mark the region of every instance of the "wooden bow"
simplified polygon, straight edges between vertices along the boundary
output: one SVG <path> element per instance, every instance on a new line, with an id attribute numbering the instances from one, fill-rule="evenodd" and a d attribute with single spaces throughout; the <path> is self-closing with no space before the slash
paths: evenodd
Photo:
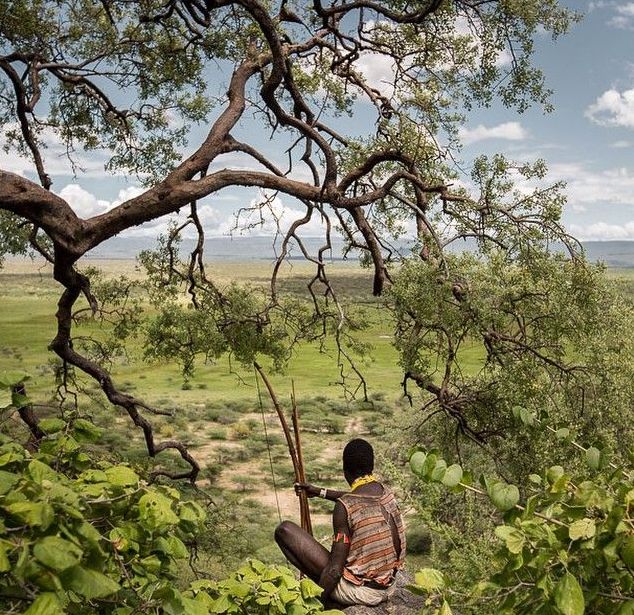
<path id="1" fill-rule="evenodd" d="M 294 470 L 295 481 L 301 483 L 306 482 L 304 467 L 302 450 L 300 436 L 299 419 L 294 387 L 294 382 L 292 388 L 291 400 L 292 404 L 292 422 L 294 434 L 294 441 L 282 408 L 280 404 L 269 380 L 259 364 L 254 361 L 254 366 L 260 376 L 268 391 L 272 402 L 278 415 L 282 429 L 284 433 Z M 301 527 L 312 535 L 313 533 L 307 494 L 303 489 L 299 494 Z"/>

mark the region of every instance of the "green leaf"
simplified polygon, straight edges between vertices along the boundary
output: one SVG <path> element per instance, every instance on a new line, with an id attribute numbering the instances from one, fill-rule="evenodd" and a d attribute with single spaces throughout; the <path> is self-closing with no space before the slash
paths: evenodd
<path id="1" fill-rule="evenodd" d="M 52 508 L 49 504 L 40 502 L 29 502 L 19 501 L 4 507 L 8 512 L 19 519 L 27 525 L 34 526 L 40 526 L 45 530 L 54 519 L 54 512 Z"/>
<path id="2" fill-rule="evenodd" d="M 461 482 L 463 474 L 462 467 L 458 464 L 453 464 L 447 468 L 442 479 L 442 483 L 446 486 L 451 488 L 457 486 Z"/>
<path id="3" fill-rule="evenodd" d="M 60 602 L 55 593 L 47 592 L 39 595 L 29 608 L 25 611 L 23 615 L 63 615 L 64 611 Z"/>
<path id="4" fill-rule="evenodd" d="M 422 451 L 417 451 L 410 457 L 410 466 L 411 470 L 415 475 L 420 476 L 423 470 L 425 461 L 427 457 L 426 453 Z"/>
<path id="5" fill-rule="evenodd" d="M 48 465 L 34 458 L 29 464 L 27 469 L 28 473 L 35 482 L 41 485 L 43 480 L 56 481 L 59 479 L 58 473 Z"/>
<path id="6" fill-rule="evenodd" d="M 3 371 L 0 375 L 0 385 L 9 388 L 16 386 L 28 380 L 29 380 L 30 376 L 22 371 Z"/>
<path id="7" fill-rule="evenodd" d="M 110 483 L 116 486 L 130 486 L 137 485 L 139 481 L 139 476 L 132 470 L 128 467 L 123 465 L 118 465 L 105 469 L 105 475 Z"/>
<path id="8" fill-rule="evenodd" d="M 559 465 L 556 465 L 549 467 L 546 473 L 546 477 L 550 484 L 555 483 L 565 472 L 564 468 Z"/>
<path id="9" fill-rule="evenodd" d="M 12 394 L 10 388 L 0 387 L 0 410 L 10 406 L 12 403 Z"/>
<path id="10" fill-rule="evenodd" d="M 424 461 L 422 470 L 420 476 L 425 479 L 429 480 L 438 460 L 438 456 L 434 453 L 429 453 Z"/>
<path id="11" fill-rule="evenodd" d="M 19 409 L 23 408 L 27 406 L 31 403 L 29 399 L 26 395 L 13 391 L 12 394 L 12 398 L 11 403 L 14 407 Z"/>
<path id="12" fill-rule="evenodd" d="M 539 475 L 533 473 L 528 476 L 529 481 L 537 485 L 541 485 L 542 479 Z"/>
<path id="13" fill-rule="evenodd" d="M 139 510 L 139 518 L 142 523 L 150 529 L 157 529 L 164 526 L 173 525 L 179 522 L 179 518 L 173 511 L 171 507 L 171 500 L 157 491 L 152 491 L 143 495 L 140 499 L 138 504 Z"/>
<path id="14" fill-rule="evenodd" d="M 438 615 L 452 615 L 452 611 L 449 605 L 444 599 L 440 609 L 438 613 Z"/>
<path id="15" fill-rule="evenodd" d="M 110 578 L 100 572 L 77 565 L 64 571 L 60 577 L 63 585 L 65 589 L 70 589 L 90 600 L 92 599 L 105 597 L 117 592 L 120 588 L 119 584 Z"/>
<path id="16" fill-rule="evenodd" d="M 621 606 L 621 608 L 617 611 L 616 615 L 634 615 L 634 600 L 629 600 Z"/>
<path id="17" fill-rule="evenodd" d="M 438 570 L 430 568 L 421 568 L 415 575 L 415 584 L 421 588 L 428 592 L 434 592 L 441 590 L 445 587 L 445 580 L 443 574 Z"/>
<path id="18" fill-rule="evenodd" d="M 200 505 L 192 501 L 180 502 L 178 506 L 178 513 L 180 520 L 192 525 L 197 525 L 206 519 L 206 512 Z"/>
<path id="19" fill-rule="evenodd" d="M 555 603 L 560 612 L 564 615 L 583 615 L 585 608 L 585 602 L 582 588 L 575 577 L 567 571 L 555 588 L 554 595 Z"/>
<path id="20" fill-rule="evenodd" d="M 203 602 L 193 599 L 185 597 L 182 597 L 182 605 L 184 609 L 183 615 L 208 615 L 208 610 L 206 606 Z"/>
<path id="21" fill-rule="evenodd" d="M 624 538 L 618 549 L 619 556 L 629 569 L 634 569 L 634 535 L 629 535 Z"/>
<path id="22" fill-rule="evenodd" d="M 38 423 L 42 430 L 48 434 L 56 433 L 62 430 L 66 427 L 65 421 L 59 418 L 45 418 Z"/>
<path id="23" fill-rule="evenodd" d="M 221 594 L 209 607 L 209 612 L 211 613 L 222 614 L 227 613 L 233 604 L 230 599 L 226 594 Z"/>
<path id="24" fill-rule="evenodd" d="M 0 495 L 3 495 L 9 492 L 19 480 L 19 476 L 13 473 L 2 470 L 0 470 Z"/>
<path id="25" fill-rule="evenodd" d="M 585 454 L 586 458 L 586 462 L 588 463 L 589 467 L 595 470 L 598 470 L 600 466 L 601 456 L 601 452 L 597 448 L 592 446 L 587 449 Z"/>
<path id="26" fill-rule="evenodd" d="M 11 565 L 7 554 L 8 550 L 8 546 L 5 542 L 0 540 L 0 573 L 9 571 L 11 569 Z"/>
<path id="27" fill-rule="evenodd" d="M 82 521 L 79 526 L 76 526 L 76 533 L 87 541 L 89 549 L 101 551 L 100 543 L 101 539 L 101 535 L 95 527 L 86 521 Z"/>
<path id="28" fill-rule="evenodd" d="M 188 557 L 189 553 L 185 545 L 178 537 L 174 536 L 170 536 L 166 538 L 167 548 L 167 553 L 173 557 L 178 559 Z"/>
<path id="29" fill-rule="evenodd" d="M 569 437 L 570 435 L 570 430 L 567 428 L 560 428 L 555 432 L 555 436 L 559 439 L 565 439 Z"/>
<path id="30" fill-rule="evenodd" d="M 81 549 L 69 541 L 56 536 L 47 536 L 37 542 L 33 548 L 33 554 L 36 559 L 47 567 L 59 572 L 78 564 L 83 553 Z"/>
<path id="31" fill-rule="evenodd" d="M 572 523 L 569 527 L 569 536 L 572 541 L 580 539 L 588 539 L 593 537 L 596 532 L 596 527 L 594 521 L 588 518 L 583 518 Z"/>
<path id="32" fill-rule="evenodd" d="M 102 434 L 102 430 L 91 422 L 82 418 L 74 420 L 73 427 L 76 437 L 80 440 L 93 442 L 99 439 Z"/>
<path id="33" fill-rule="evenodd" d="M 529 410 L 525 408 L 521 408 L 519 412 L 519 417 L 522 423 L 527 426 L 532 426 L 535 422 L 535 418 L 533 414 Z"/>
<path id="34" fill-rule="evenodd" d="M 319 597 L 323 593 L 323 589 L 315 582 L 308 578 L 303 578 L 300 583 L 300 587 L 301 593 L 304 598 L 314 598 Z"/>
<path id="35" fill-rule="evenodd" d="M 444 459 L 439 459 L 436 463 L 434 468 L 431 474 L 431 480 L 435 482 L 441 482 L 447 469 L 447 465 Z"/>
<path id="36" fill-rule="evenodd" d="M 488 494 L 493 504 L 502 512 L 508 511 L 516 505 L 519 501 L 519 489 L 514 485 L 508 484 L 502 481 L 498 481 L 490 485 Z"/>
<path id="37" fill-rule="evenodd" d="M 506 525 L 495 527 L 495 534 L 504 541 L 509 552 L 515 554 L 520 553 L 525 543 L 525 537 L 523 533 L 516 529 Z"/>

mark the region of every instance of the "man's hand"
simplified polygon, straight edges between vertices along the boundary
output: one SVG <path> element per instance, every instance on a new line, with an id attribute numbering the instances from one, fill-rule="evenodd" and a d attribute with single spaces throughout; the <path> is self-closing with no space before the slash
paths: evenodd
<path id="1" fill-rule="evenodd" d="M 294 484 L 295 493 L 299 496 L 301 492 L 305 492 L 308 498 L 310 498 L 319 496 L 320 492 L 320 488 L 308 483 L 298 482 Z"/>

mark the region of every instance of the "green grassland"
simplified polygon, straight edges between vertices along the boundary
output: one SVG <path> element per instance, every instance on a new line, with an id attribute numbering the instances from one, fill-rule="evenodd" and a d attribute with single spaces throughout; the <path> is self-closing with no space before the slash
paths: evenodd
<path id="1" fill-rule="evenodd" d="M 185 381 L 177 364 L 143 361 L 140 341 L 132 342 L 126 355 L 115 362 L 111 371 L 118 386 L 160 409 L 170 411 L 172 416 L 150 416 L 159 439 L 178 438 L 186 442 L 201 466 L 199 489 L 214 503 L 209 507 L 213 529 L 200 542 L 201 565 L 212 574 L 224 574 L 248 555 L 274 562 L 282 561 L 271 536 L 278 519 L 278 505 L 282 517 L 298 520 L 298 505 L 292 490 L 292 468 L 276 415 L 265 393 L 259 398 L 253 370 L 224 358 L 213 364 L 199 364 L 192 379 Z M 371 296 L 371 273 L 350 265 L 335 265 L 330 274 L 341 295 L 365 308 L 370 325 L 359 333 L 359 340 L 372 346 L 369 354 L 356 358 L 368 385 L 369 401 L 349 399 L 341 385 L 334 347 L 305 344 L 298 348 L 284 373 L 274 373 L 264 361 L 276 391 L 288 411 L 292 382 L 298 397 L 308 480 L 321 485 L 343 487 L 339 464 L 341 449 L 349 438 L 361 434 L 376 444 L 381 459 L 402 464 L 404 452 L 395 449 L 400 435 L 415 423 L 415 414 L 401 394 L 402 374 L 392 342 L 393 324 L 381 301 Z M 25 261 L 10 261 L 0 275 L 0 370 L 22 370 L 31 376 L 27 389 L 42 417 L 54 412 L 54 358 L 47 348 L 55 333 L 55 309 L 60 290 L 47 270 Z M 82 398 L 79 408 L 104 430 L 98 446 L 100 453 L 142 465 L 149 464 L 141 436 L 122 410 L 110 407 L 96 384 L 84 379 L 87 396 Z M 236 281 L 265 285 L 271 268 L 268 264 L 225 263 L 209 271 L 220 286 Z M 281 283 L 288 292 L 302 293 L 312 270 L 305 264 L 284 268 Z M 313 499 L 311 503 L 317 537 L 328 543 L 331 503 Z M 131 261 L 106 261 L 95 263 L 108 275 L 140 275 Z M 460 358 L 463 371 L 474 372 L 484 359 L 482 349 L 475 346 L 465 349 Z M 634 269 L 611 272 L 622 283 L 624 292 L 634 294 Z M 78 327 L 75 334 L 101 336 L 99 326 L 92 322 Z M 12 414 L 1 421 L 0 429 L 20 431 L 21 425 Z M 157 462 L 178 464 L 178 459 L 166 454 Z M 409 558 L 412 570 L 421 563 L 420 557 Z"/>
<path id="2" fill-rule="evenodd" d="M 111 371 L 118 386 L 161 410 L 169 410 L 172 416 L 150 416 L 159 440 L 175 438 L 185 441 L 202 468 L 198 484 L 213 501 L 212 522 L 226 531 L 214 539 L 215 530 L 203 539 L 199 553 L 203 565 L 213 574 L 224 574 L 248 555 L 282 563 L 271 535 L 278 520 L 278 503 L 282 517 L 298 520 L 297 500 L 292 490 L 293 472 L 277 417 L 265 392 L 259 396 L 253 369 L 233 363 L 226 356 L 214 364 L 199 364 L 193 377 L 185 382 L 178 364 L 143 361 L 140 341 L 131 342 L 127 356 L 115 362 Z M 346 441 L 356 434 L 370 438 L 384 451 L 394 439 L 386 433 L 407 423 L 409 405 L 402 400 L 401 377 L 397 353 L 392 344 L 392 322 L 380 301 L 371 297 L 371 273 L 344 265 L 330 272 L 342 296 L 365 306 L 371 326 L 359 333 L 360 340 L 372 346 L 369 354 L 355 358 L 368 384 L 369 401 L 351 400 L 340 384 L 335 348 L 305 344 L 298 349 L 283 373 L 276 373 L 263 361 L 278 396 L 289 412 L 291 387 L 294 383 L 300 411 L 305 461 L 309 480 L 322 485 L 343 488 L 339 457 Z M 28 393 L 38 405 L 38 416 L 45 417 L 55 412 L 54 356 L 46 349 L 55 334 L 55 312 L 60 290 L 48 271 L 24 262 L 10 262 L 0 276 L 0 370 L 21 370 L 29 374 Z M 79 409 L 104 430 L 98 446 L 100 453 L 142 465 L 149 464 L 141 435 L 122 410 L 110 407 L 96 384 L 85 378 L 81 379 L 87 395 L 82 398 Z M 266 284 L 270 266 L 250 264 L 247 276 L 243 264 L 226 264 L 213 270 L 214 279 L 222 286 L 236 280 L 256 285 Z M 329 543 L 331 503 L 313 499 L 311 505 L 317 537 Z M 281 282 L 289 292 L 303 293 L 312 271 L 304 265 L 296 265 L 284 271 Z M 95 263 L 108 275 L 138 275 L 132 262 L 105 262 Z M 77 326 L 75 335 L 99 337 L 103 333 L 95 322 Z M 28 436 L 14 416 L 0 426 Z M 157 462 L 178 465 L 179 459 L 167 452 Z"/>

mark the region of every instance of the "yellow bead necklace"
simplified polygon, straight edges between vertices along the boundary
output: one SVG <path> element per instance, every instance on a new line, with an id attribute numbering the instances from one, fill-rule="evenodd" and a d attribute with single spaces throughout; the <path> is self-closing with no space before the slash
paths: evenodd
<path id="1" fill-rule="evenodd" d="M 377 481 L 376 478 L 373 474 L 369 474 L 355 479 L 351 485 L 351 491 L 355 491 L 358 488 L 366 484 Z"/>

